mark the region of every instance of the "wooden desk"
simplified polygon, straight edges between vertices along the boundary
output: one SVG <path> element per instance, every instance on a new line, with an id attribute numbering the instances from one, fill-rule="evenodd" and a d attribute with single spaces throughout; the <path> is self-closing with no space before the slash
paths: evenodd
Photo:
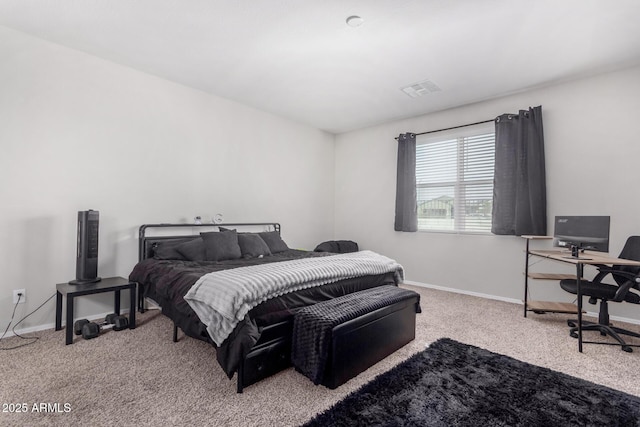
<path id="1" fill-rule="evenodd" d="M 537 313 L 564 313 L 577 315 L 577 304 L 561 302 L 541 301 L 533 301 L 529 300 L 529 279 L 553 281 L 558 281 L 566 279 L 575 279 L 575 274 L 563 274 L 551 273 L 529 272 L 529 259 L 531 255 L 530 246 L 530 241 L 541 240 L 552 240 L 553 236 L 523 235 L 522 238 L 526 239 L 525 261 L 524 272 L 525 279 L 524 282 L 524 295 L 523 299 L 524 311 L 524 316 L 526 319 L 528 310 Z"/>
<path id="2" fill-rule="evenodd" d="M 584 265 L 621 265 L 640 266 L 640 262 L 632 260 L 610 257 L 599 252 L 587 251 L 581 253 L 579 258 L 573 258 L 568 251 L 552 250 L 529 250 L 528 253 L 532 255 L 550 259 L 561 262 L 572 264 L 576 266 L 577 298 L 578 333 L 579 351 L 582 352 L 582 301 L 581 284 Z"/>

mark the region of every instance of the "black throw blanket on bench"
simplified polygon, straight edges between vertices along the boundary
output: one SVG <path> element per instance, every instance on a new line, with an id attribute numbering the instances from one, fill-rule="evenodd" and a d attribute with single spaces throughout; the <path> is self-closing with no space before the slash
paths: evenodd
<path id="1" fill-rule="evenodd" d="M 306 307 L 298 311 L 295 316 L 292 340 L 292 362 L 297 370 L 312 380 L 316 385 L 322 382 L 331 347 L 331 334 L 334 327 L 341 324 L 376 310 L 416 296 L 415 292 L 393 286 L 382 286 L 354 293 Z M 415 312 L 421 312 L 418 305 Z"/>

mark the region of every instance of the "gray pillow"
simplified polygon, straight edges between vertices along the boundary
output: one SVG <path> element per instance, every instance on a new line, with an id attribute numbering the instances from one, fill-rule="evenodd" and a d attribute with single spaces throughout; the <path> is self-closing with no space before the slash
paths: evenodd
<path id="1" fill-rule="evenodd" d="M 162 260 L 183 260 L 187 259 L 176 249 L 182 244 L 189 241 L 191 239 L 182 239 L 178 240 L 172 240 L 164 242 L 158 242 L 154 248 L 153 253 L 155 259 Z"/>
<path id="2" fill-rule="evenodd" d="M 204 242 L 202 238 L 197 238 L 189 241 L 185 243 L 180 244 L 175 250 L 182 255 L 186 259 L 192 261 L 205 261 L 205 249 Z"/>
<path id="3" fill-rule="evenodd" d="M 281 239 L 279 232 L 275 231 L 270 232 L 262 232 L 257 234 L 264 240 L 272 254 L 288 250 L 289 249 L 285 242 Z"/>
<path id="4" fill-rule="evenodd" d="M 220 232 L 208 232 L 200 233 L 204 241 L 205 255 L 205 259 L 208 261 L 218 261 L 241 258 L 242 255 L 240 247 L 238 243 L 238 236 L 236 230 Z"/>
<path id="5" fill-rule="evenodd" d="M 268 246 L 262 238 L 257 234 L 238 234 L 238 243 L 240 247 L 243 258 L 252 258 L 271 255 L 271 252 Z"/>

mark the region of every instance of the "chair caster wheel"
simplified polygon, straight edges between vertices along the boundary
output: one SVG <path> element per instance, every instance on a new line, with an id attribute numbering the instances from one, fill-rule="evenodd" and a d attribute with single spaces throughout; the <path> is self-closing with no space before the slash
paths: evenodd
<path id="1" fill-rule="evenodd" d="M 574 332 L 570 332 L 570 336 L 577 339 L 578 338 L 578 334 Z"/>
<path id="2" fill-rule="evenodd" d="M 631 353 L 633 352 L 633 349 L 631 347 L 627 346 L 622 346 L 622 350 L 626 352 Z"/>
<path id="3" fill-rule="evenodd" d="M 567 324 L 569 327 L 573 327 L 572 328 L 577 326 L 573 321 L 569 320 L 567 320 Z"/>

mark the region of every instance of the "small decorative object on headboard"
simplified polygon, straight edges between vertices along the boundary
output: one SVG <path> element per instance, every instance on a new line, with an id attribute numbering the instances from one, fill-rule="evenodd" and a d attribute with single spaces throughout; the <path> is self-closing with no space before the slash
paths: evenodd
<path id="1" fill-rule="evenodd" d="M 220 224 L 222 223 L 224 219 L 222 214 L 220 213 L 216 213 L 212 218 L 212 223 L 216 224 Z"/>
<path id="2" fill-rule="evenodd" d="M 202 220 L 201 216 L 198 216 L 194 217 L 194 224 L 202 224 Z"/>

